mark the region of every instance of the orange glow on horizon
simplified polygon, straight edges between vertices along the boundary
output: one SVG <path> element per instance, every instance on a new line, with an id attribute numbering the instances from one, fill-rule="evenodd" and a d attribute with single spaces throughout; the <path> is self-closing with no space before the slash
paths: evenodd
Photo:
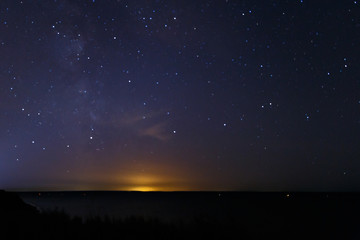
<path id="1" fill-rule="evenodd" d="M 79 174 L 72 176 L 59 176 L 59 180 L 57 180 L 63 184 L 57 184 L 56 190 L 61 191 L 139 191 L 143 192 L 160 191 L 166 192 L 181 191 L 193 191 L 204 190 L 197 180 L 197 175 L 191 172 L 191 170 L 183 166 L 172 166 L 159 160 L 158 159 L 150 164 L 140 163 L 140 160 L 134 161 L 131 158 L 126 164 L 122 163 L 117 165 L 112 166 L 111 170 L 105 169 L 100 166 L 81 172 L 79 169 Z M 54 187 L 40 186 L 34 189 L 50 190 L 54 190 Z M 210 188 L 205 188 L 206 190 Z"/>
<path id="2" fill-rule="evenodd" d="M 154 165 L 144 167 L 148 171 L 144 172 L 135 171 L 131 169 L 114 176 L 111 184 L 115 189 L 117 191 L 139 191 L 143 192 L 158 191 L 179 191 L 190 190 L 185 186 L 184 177 L 175 170 L 170 167 L 161 166 L 152 164 Z"/>
<path id="3" fill-rule="evenodd" d="M 174 191 L 178 190 L 178 186 L 174 186 L 173 184 L 169 183 L 169 179 L 163 177 L 150 175 L 144 175 L 140 174 L 142 175 L 134 175 L 126 177 L 125 178 L 122 182 L 123 184 L 125 181 L 126 185 L 125 186 L 117 188 L 117 190 L 130 191 L 139 191 L 143 192 L 158 191 Z"/>
<path id="4" fill-rule="evenodd" d="M 144 192 L 159 191 L 159 190 L 155 189 L 157 188 L 146 186 L 138 186 L 140 187 L 135 187 L 127 189 L 127 191 L 137 191 Z"/>

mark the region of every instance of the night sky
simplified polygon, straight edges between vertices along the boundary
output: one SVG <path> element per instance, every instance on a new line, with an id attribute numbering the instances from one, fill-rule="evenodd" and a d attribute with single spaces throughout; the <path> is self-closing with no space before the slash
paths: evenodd
<path id="1" fill-rule="evenodd" d="M 52 1 L 12 0 L 0 0 L 0 188 L 11 190 L 160 190 L 165 191 L 188 190 L 279 191 L 352 191 L 360 189 L 360 1 L 289 1 L 238 1 L 232 0 L 204 1 L 56 0 Z"/>

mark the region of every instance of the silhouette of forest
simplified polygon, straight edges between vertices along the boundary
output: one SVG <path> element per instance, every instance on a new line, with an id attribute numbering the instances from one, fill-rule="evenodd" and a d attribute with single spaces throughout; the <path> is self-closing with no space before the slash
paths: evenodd
<path id="1" fill-rule="evenodd" d="M 359 194 L 322 194 L 308 193 L 298 194 L 296 198 L 283 194 L 264 193 L 260 195 L 256 193 L 244 193 L 242 200 L 237 203 L 245 206 L 246 211 L 225 219 L 218 219 L 209 215 L 198 216 L 188 222 L 165 222 L 155 218 L 133 217 L 124 218 L 96 217 L 87 218 L 73 217 L 60 210 L 48 211 L 39 211 L 34 207 L 24 203 L 16 193 L 0 191 L 1 234 L 0 239 L 267 239 L 271 238 L 278 239 L 360 239 Z"/>

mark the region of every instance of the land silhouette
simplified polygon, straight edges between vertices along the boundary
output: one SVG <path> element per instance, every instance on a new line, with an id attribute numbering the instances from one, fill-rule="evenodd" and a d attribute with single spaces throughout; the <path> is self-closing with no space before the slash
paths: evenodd
<path id="1" fill-rule="evenodd" d="M 157 218 L 145 218 L 141 216 L 136 216 L 121 218 L 94 216 L 87 218 L 73 216 L 61 210 L 41 211 L 35 207 L 25 203 L 17 193 L 0 191 L 0 197 L 1 239 L 267 239 L 271 238 L 282 239 L 360 239 L 360 222 L 359 218 L 360 208 L 360 195 L 355 193 L 224 193 L 226 200 L 214 200 L 212 193 L 171 193 L 181 200 L 181 196 L 202 196 L 209 212 L 225 209 L 232 213 L 220 218 L 215 214 L 205 214 L 195 217 L 189 221 L 167 222 Z M 142 193 L 138 196 L 146 196 L 147 193 Z M 221 208 L 216 206 L 222 204 Z"/>

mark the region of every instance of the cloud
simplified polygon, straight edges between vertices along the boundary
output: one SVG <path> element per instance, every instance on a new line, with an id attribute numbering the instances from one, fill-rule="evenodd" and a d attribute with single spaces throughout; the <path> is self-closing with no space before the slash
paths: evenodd
<path id="1" fill-rule="evenodd" d="M 161 141 L 165 141 L 170 139 L 170 135 L 166 132 L 166 125 L 163 123 L 157 123 L 159 124 L 152 125 L 152 126 L 141 129 L 138 132 L 140 137 L 141 136 L 146 136 L 154 138 Z"/>
<path id="2" fill-rule="evenodd" d="M 145 138 L 152 138 L 161 141 L 166 141 L 171 138 L 171 134 L 167 123 L 160 112 L 154 112 L 144 115 L 140 115 L 136 114 L 128 115 L 130 114 L 124 115 L 118 114 L 117 117 L 111 118 L 113 119 L 102 118 L 96 114 L 96 121 L 91 117 L 94 124 L 100 126 L 109 128 L 113 132 L 120 132 L 124 137 L 124 134 L 128 136 L 134 137 Z"/>

